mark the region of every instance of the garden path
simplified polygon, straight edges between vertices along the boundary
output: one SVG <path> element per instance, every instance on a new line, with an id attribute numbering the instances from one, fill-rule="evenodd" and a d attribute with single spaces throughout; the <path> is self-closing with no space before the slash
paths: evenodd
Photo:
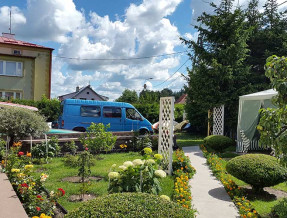
<path id="1" fill-rule="evenodd" d="M 211 171 L 208 166 L 202 152 L 198 146 L 193 146 L 189 147 L 184 147 L 183 150 L 188 157 L 189 157 L 191 161 L 191 165 L 196 169 L 196 173 L 193 178 L 189 181 L 189 185 L 191 185 L 191 189 L 192 197 L 193 198 L 192 203 L 194 207 L 198 212 L 198 218 L 231 218 L 240 217 L 237 209 L 227 193 L 224 188 L 220 181 L 219 181 L 213 176 Z"/>
<path id="2" fill-rule="evenodd" d="M 24 218 L 28 217 L 22 205 L 12 187 L 5 173 L 0 173 L 0 218 Z"/>

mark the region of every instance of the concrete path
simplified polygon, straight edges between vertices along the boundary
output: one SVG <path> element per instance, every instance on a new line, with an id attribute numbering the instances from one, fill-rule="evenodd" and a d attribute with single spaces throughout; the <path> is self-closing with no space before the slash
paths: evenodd
<path id="1" fill-rule="evenodd" d="M 202 152 L 198 146 L 194 146 L 192 147 L 184 147 L 183 150 L 187 156 L 189 156 L 192 165 L 197 171 L 193 178 L 188 182 L 191 186 L 192 199 L 192 203 L 194 207 L 198 212 L 198 218 L 233 218 L 240 217 L 237 209 L 227 193 L 224 188 L 220 181 L 219 181 L 213 176 L 211 171 L 208 166 Z"/>
<path id="2" fill-rule="evenodd" d="M 0 173 L 0 218 L 28 218 L 28 217 L 22 205 L 12 187 L 5 173 Z"/>

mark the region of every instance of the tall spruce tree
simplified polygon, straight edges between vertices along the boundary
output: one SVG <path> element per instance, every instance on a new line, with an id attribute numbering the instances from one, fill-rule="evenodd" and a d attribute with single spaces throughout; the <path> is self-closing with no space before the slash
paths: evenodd
<path id="1" fill-rule="evenodd" d="M 246 79 L 249 75 L 249 67 L 244 63 L 247 57 L 248 50 L 246 42 L 251 30 L 246 28 L 245 21 L 245 16 L 242 10 L 238 8 L 233 11 L 232 6 L 233 0 L 222 0 L 220 5 L 210 4 L 214 9 L 212 14 L 203 13 L 197 20 L 199 25 L 194 26 L 200 33 L 197 43 L 191 40 L 181 39 L 194 52 L 189 54 L 194 62 L 192 69 L 189 69 L 189 76 L 190 78 L 188 92 L 188 102 L 189 106 L 187 107 L 189 119 L 192 124 L 197 118 L 191 113 L 197 110 L 197 115 L 205 113 L 215 107 L 224 104 L 225 106 L 225 123 L 226 129 L 235 132 L 237 120 L 238 96 L 247 93 L 251 89 Z M 192 108 L 194 106 L 197 108 Z"/>

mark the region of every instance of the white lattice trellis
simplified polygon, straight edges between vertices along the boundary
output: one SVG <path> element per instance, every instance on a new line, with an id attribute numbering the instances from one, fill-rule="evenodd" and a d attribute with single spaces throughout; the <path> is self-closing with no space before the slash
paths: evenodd
<path id="1" fill-rule="evenodd" d="M 173 173 L 172 172 L 172 164 L 173 142 L 173 138 L 174 124 L 173 126 L 174 118 L 174 97 L 164 97 L 160 98 L 160 109 L 159 130 L 159 139 L 158 144 L 159 152 L 163 157 L 163 162 L 164 168 L 167 172 L 169 174 Z"/>
<path id="2" fill-rule="evenodd" d="M 213 108 L 213 135 L 224 135 L 224 105 L 221 105 L 223 106 Z"/>

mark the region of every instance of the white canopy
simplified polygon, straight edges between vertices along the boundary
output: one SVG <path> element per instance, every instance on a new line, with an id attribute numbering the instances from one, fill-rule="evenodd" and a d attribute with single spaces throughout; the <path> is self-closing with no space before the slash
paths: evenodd
<path id="1" fill-rule="evenodd" d="M 260 120 L 259 110 L 262 108 L 273 108 L 277 107 L 273 105 L 271 99 L 278 94 L 276 90 L 270 89 L 263 91 L 259 92 L 241 96 L 239 98 L 238 120 L 237 133 L 237 151 L 240 152 L 244 151 L 243 140 L 242 136 L 244 135 L 245 140 L 249 141 L 250 145 L 249 149 L 255 150 L 258 149 L 259 132 L 255 130 Z"/>
<path id="2" fill-rule="evenodd" d="M 278 92 L 273 89 L 268 89 L 270 90 L 265 90 L 263 91 L 250 94 L 246 95 L 240 96 L 240 101 L 241 99 L 244 100 L 259 100 L 270 99 L 274 96 L 278 94 Z"/>

